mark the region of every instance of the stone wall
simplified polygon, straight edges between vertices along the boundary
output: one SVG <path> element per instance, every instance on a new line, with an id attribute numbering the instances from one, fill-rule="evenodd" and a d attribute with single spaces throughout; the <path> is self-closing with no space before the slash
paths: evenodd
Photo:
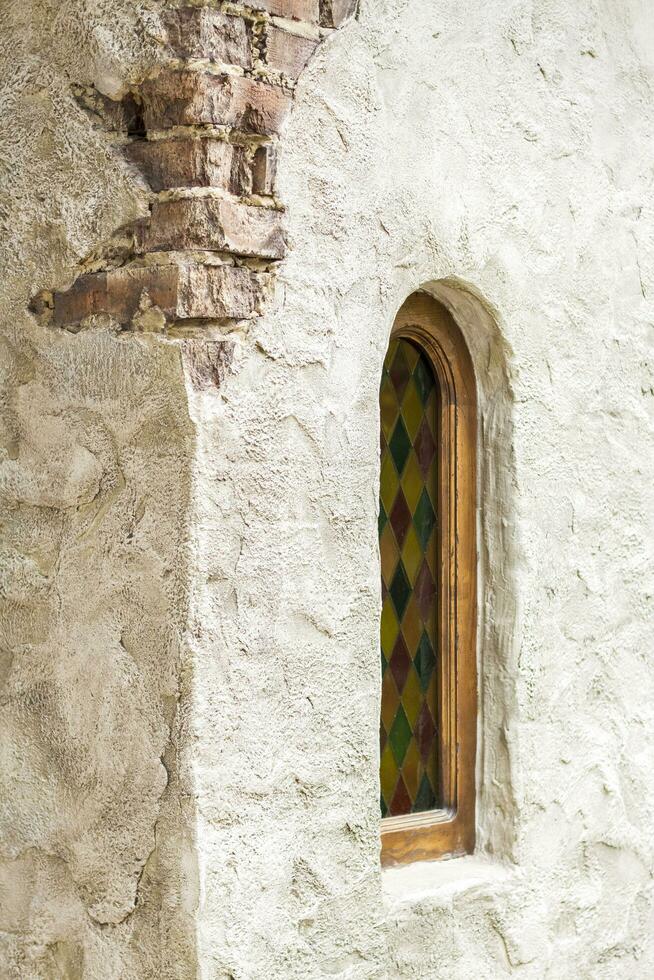
<path id="1" fill-rule="evenodd" d="M 651 651 L 652 415 L 651 333 L 653 275 L 651 169 L 654 22 L 645 0 L 592 4 L 364 0 L 355 20 L 304 6 L 276 23 L 280 11 L 220 5 L 199 12 L 152 3 L 10 0 L 2 12 L 2 289 L 2 606 L 1 972 L 11 977 L 458 978 L 649 978 L 654 972 L 651 936 L 654 804 Z M 480 655 L 479 855 L 381 873 L 378 840 L 378 382 L 391 324 L 404 297 L 426 287 L 453 311 L 471 347 L 480 389 Z M 293 101 L 279 129 L 214 115 L 238 104 L 243 87 Z M 257 284 L 237 309 L 226 307 L 233 278 Z M 322 42 L 296 80 L 306 49 L 299 39 Z M 159 95 L 175 72 L 174 97 Z"/>

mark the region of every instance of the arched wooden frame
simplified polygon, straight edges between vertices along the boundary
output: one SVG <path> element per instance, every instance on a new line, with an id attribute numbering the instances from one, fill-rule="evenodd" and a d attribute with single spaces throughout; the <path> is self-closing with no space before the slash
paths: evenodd
<path id="1" fill-rule="evenodd" d="M 408 298 L 397 314 L 390 339 L 405 338 L 417 344 L 429 358 L 440 388 L 438 456 L 439 478 L 439 574 L 438 630 L 440 641 L 439 728 L 444 808 L 428 812 L 384 818 L 381 825 L 382 864 L 391 865 L 471 853 L 475 844 L 475 779 L 477 712 L 476 625 L 477 602 L 476 495 L 476 460 L 477 416 L 475 379 L 471 358 L 462 335 L 451 314 L 429 294 L 418 292 Z"/>

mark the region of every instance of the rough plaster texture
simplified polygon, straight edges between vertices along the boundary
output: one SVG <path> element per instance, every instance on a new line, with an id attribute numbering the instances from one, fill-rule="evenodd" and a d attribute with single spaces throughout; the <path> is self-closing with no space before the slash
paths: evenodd
<path id="1" fill-rule="evenodd" d="M 2 971 L 10 977 L 76 977 L 609 978 L 654 976 L 651 602 L 652 472 L 652 165 L 647 141 L 654 124 L 654 18 L 645 0 L 591 2 L 363 0 L 359 18 L 323 45 L 301 78 L 280 164 L 279 195 L 288 204 L 289 255 L 281 266 L 275 306 L 248 330 L 236 331 L 231 374 L 199 391 L 175 344 L 96 331 L 69 338 L 39 327 L 25 309 L 35 290 L 64 285 L 95 245 L 144 208 L 140 191 L 70 98 L 69 82 L 119 88 L 156 58 L 156 4 L 5 2 L 2 11 L 3 146 L 3 484 L 6 502 L 3 570 Z M 378 576 L 376 550 L 378 379 L 393 316 L 406 294 L 426 286 L 456 313 L 473 352 L 480 389 L 480 857 L 380 874 L 378 858 Z"/>
<path id="2" fill-rule="evenodd" d="M 0 613 L 2 748 L 0 771 L 0 975 L 7 978 L 196 976 L 194 911 L 198 900 L 190 802 L 178 783 L 177 750 L 182 717 L 177 708 L 183 685 L 181 641 L 187 618 L 185 549 L 192 439 L 178 349 L 127 343 L 102 330 L 77 337 L 41 328 L 27 310 L 34 289 L 71 282 L 78 264 L 119 226 L 143 212 L 142 192 L 73 100 L 71 83 L 115 88 L 133 67 L 155 54 L 144 25 L 152 15 L 124 3 L 20 3 L 0 4 L 1 95 L 0 150 L 1 294 L 1 462 L 2 512 Z"/>

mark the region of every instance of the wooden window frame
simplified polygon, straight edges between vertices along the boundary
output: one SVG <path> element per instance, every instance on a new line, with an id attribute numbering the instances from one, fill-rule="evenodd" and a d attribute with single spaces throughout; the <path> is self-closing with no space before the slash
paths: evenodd
<path id="1" fill-rule="evenodd" d="M 476 505 L 477 406 L 474 370 L 466 343 L 450 312 L 431 295 L 417 291 L 406 300 L 396 316 L 390 339 L 405 338 L 417 344 L 429 359 L 440 388 L 438 480 L 439 486 L 439 596 L 440 680 L 438 693 L 440 717 L 440 753 L 444 808 L 431 811 L 381 819 L 381 858 L 384 866 L 472 853 L 475 845 L 477 705 L 477 586 Z"/>

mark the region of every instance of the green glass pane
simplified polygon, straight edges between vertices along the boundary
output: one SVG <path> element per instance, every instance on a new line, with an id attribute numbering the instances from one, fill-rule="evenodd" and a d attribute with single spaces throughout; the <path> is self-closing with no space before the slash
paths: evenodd
<path id="1" fill-rule="evenodd" d="M 389 740 L 395 761 L 400 768 L 412 736 L 412 731 L 404 710 L 400 703 L 393 724 L 389 733 Z"/>
<path id="2" fill-rule="evenodd" d="M 413 812 L 423 812 L 437 807 L 438 803 L 437 796 L 430 782 L 426 773 L 422 775 L 422 779 L 412 809 Z"/>
<path id="3" fill-rule="evenodd" d="M 399 621 L 401 620 L 407 605 L 412 589 L 402 562 L 400 561 L 395 572 L 389 591 L 396 609 Z"/>
<path id="4" fill-rule="evenodd" d="M 401 476 L 407 459 L 411 450 L 412 444 L 402 417 L 399 417 L 396 423 L 389 444 L 390 451 L 398 473 Z"/>

